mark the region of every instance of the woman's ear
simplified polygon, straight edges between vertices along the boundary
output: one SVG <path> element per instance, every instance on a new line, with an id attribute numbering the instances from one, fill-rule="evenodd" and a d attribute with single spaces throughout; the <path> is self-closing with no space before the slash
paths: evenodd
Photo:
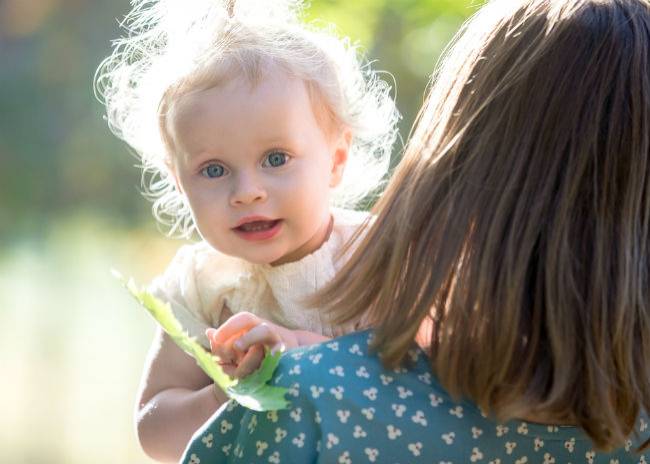
<path id="1" fill-rule="evenodd" d="M 336 187 L 340 184 L 348 158 L 348 153 L 350 148 L 352 137 L 351 130 L 346 128 L 342 132 L 335 146 L 335 149 L 332 158 L 332 164 L 330 181 L 329 186 L 332 188 Z"/>

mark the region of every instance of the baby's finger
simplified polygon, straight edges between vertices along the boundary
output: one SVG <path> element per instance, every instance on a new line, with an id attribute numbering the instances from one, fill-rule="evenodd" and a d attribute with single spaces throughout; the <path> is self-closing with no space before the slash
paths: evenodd
<path id="1" fill-rule="evenodd" d="M 236 365 L 242 354 L 235 350 L 232 345 L 235 339 L 233 338 L 224 344 L 216 342 L 215 337 L 216 329 L 210 328 L 205 332 L 210 344 L 212 354 L 219 358 L 219 364 L 223 366 L 227 364 L 232 364 Z"/>
<path id="2" fill-rule="evenodd" d="M 235 378 L 235 374 L 237 369 L 237 365 L 232 363 L 220 363 L 220 367 L 222 368 L 223 372 L 227 374 L 230 378 Z"/>
<path id="3" fill-rule="evenodd" d="M 274 348 L 281 347 L 283 341 L 278 332 L 266 323 L 262 323 L 252 328 L 247 332 L 239 337 L 234 343 L 234 348 L 238 350 L 245 351 L 256 345 L 262 345 Z"/>
<path id="4" fill-rule="evenodd" d="M 249 348 L 246 354 L 242 359 L 234 373 L 234 378 L 242 378 L 248 376 L 260 367 L 265 355 L 265 350 L 263 345 L 254 345 Z"/>
<path id="5" fill-rule="evenodd" d="M 217 330 L 214 328 L 210 328 L 206 329 L 205 334 L 209 342 L 211 350 L 214 354 L 216 348 L 217 348 L 218 344 L 215 338 Z"/>
<path id="6" fill-rule="evenodd" d="M 248 330 L 261 322 L 261 319 L 251 313 L 245 312 L 235 314 L 231 317 L 218 328 L 216 329 L 212 336 L 214 341 L 221 344 L 225 343 L 235 335 Z"/>
<path id="7" fill-rule="evenodd" d="M 209 342 L 212 354 L 219 356 L 224 352 L 224 348 L 226 345 L 217 341 L 216 338 L 216 334 L 217 330 L 214 328 L 209 328 L 205 330 L 205 334 Z"/>

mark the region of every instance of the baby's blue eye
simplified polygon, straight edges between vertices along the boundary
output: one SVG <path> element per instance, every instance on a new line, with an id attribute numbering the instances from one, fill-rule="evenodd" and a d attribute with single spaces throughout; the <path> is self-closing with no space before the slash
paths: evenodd
<path id="1" fill-rule="evenodd" d="M 209 178 L 217 178 L 222 177 L 225 173 L 224 167 L 218 164 L 210 164 L 201 170 L 201 174 Z"/>
<path id="2" fill-rule="evenodd" d="M 287 163 L 288 159 L 288 156 L 285 152 L 275 151 L 268 154 L 263 162 L 264 166 L 269 167 L 279 167 Z"/>

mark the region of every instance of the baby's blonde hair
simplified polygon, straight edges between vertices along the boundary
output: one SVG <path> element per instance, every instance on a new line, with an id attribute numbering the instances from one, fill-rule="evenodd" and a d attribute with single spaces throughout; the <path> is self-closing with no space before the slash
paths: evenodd
<path id="1" fill-rule="evenodd" d="M 98 68 L 95 80 L 97 94 L 105 105 L 110 129 L 134 149 L 141 161 L 145 194 L 153 200 L 153 214 L 160 222 L 170 226 L 170 232 L 189 237 L 194 227 L 188 206 L 177 189 L 169 168 L 170 143 L 166 132 L 166 114 L 175 100 L 191 92 L 207 89 L 235 76 L 242 76 L 254 84 L 260 80 L 270 64 L 289 74 L 304 81 L 315 104 L 324 105 L 327 114 L 338 127 L 348 127 L 353 134 L 344 178 L 333 194 L 333 204 L 340 206 L 354 206 L 380 187 L 389 165 L 391 150 L 397 134 L 396 126 L 399 116 L 390 93 L 390 86 L 366 65 L 362 66 L 355 46 L 347 39 L 338 38 L 331 27 L 308 25 L 301 21 L 303 0 L 241 0 L 236 2 L 223 0 L 133 0 L 133 8 L 123 22 L 128 34 L 114 42 L 114 51 Z"/>

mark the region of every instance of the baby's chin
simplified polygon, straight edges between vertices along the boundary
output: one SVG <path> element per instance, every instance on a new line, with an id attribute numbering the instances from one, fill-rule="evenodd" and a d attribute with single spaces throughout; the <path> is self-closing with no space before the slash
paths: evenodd
<path id="1" fill-rule="evenodd" d="M 271 242 L 265 244 L 253 242 L 249 244 L 245 243 L 237 246 L 233 243 L 214 243 L 216 241 L 203 239 L 214 249 L 223 254 L 235 258 L 240 259 L 255 265 L 262 265 L 277 266 L 300 260 L 308 254 L 312 253 L 316 250 L 307 250 L 300 246 L 287 246 L 288 244 L 281 241 Z"/>
<path id="2" fill-rule="evenodd" d="M 265 265 L 276 266 L 290 262 L 295 260 L 288 258 L 288 253 L 275 253 L 271 252 L 263 253 L 265 252 L 256 253 L 252 252 L 254 250 L 250 250 L 251 252 L 247 253 L 238 253 L 231 255 L 256 265 Z"/>
<path id="3" fill-rule="evenodd" d="M 300 247 L 287 247 L 286 243 L 280 243 L 270 244 L 270 243 L 260 247 L 261 244 L 252 244 L 232 254 L 250 263 L 258 265 L 263 265 L 278 266 L 292 262 L 299 261 L 306 255 Z"/>
<path id="4" fill-rule="evenodd" d="M 213 249 L 222 254 L 233 258 L 240 259 L 253 264 L 260 265 L 275 265 L 274 263 L 281 261 L 287 254 L 285 249 L 269 249 L 254 243 L 248 244 L 244 243 L 240 246 L 235 246 L 235 243 L 221 241 L 208 238 L 201 234 L 201 238 Z"/>

